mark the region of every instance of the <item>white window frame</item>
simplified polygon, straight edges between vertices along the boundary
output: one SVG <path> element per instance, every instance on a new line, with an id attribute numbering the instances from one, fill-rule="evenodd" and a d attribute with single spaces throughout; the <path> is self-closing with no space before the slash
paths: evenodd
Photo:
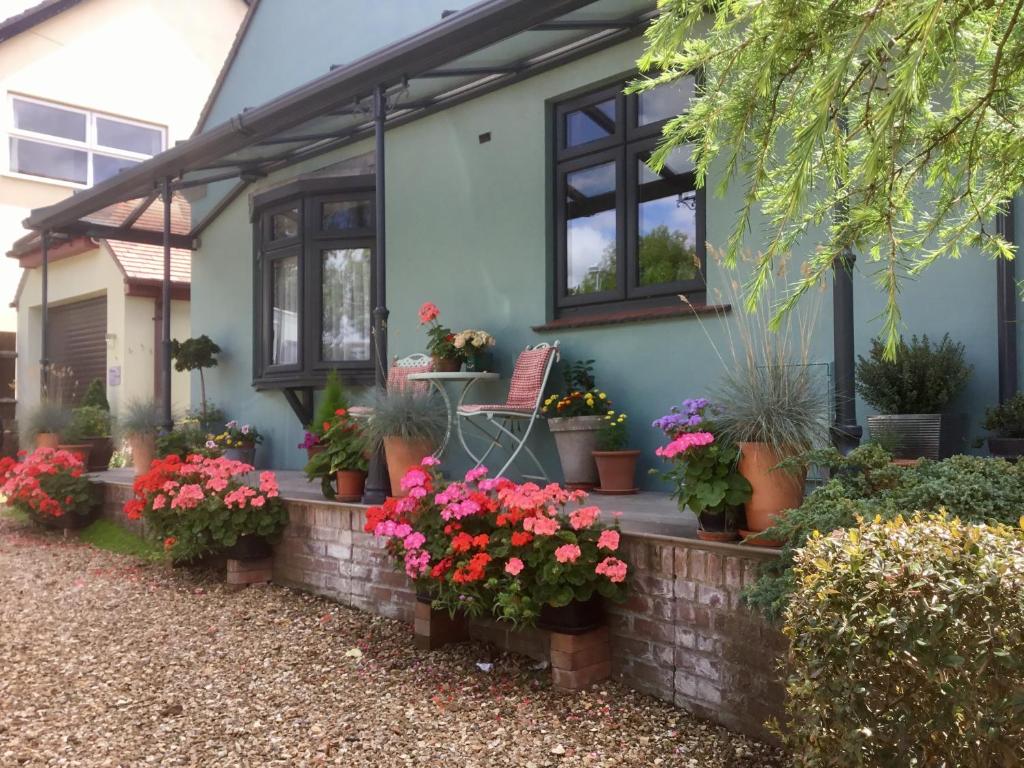
<path id="1" fill-rule="evenodd" d="M 6 114 L 10 122 L 3 148 L 5 174 L 13 177 L 82 189 L 88 188 L 94 185 L 93 157 L 97 155 L 140 162 L 150 159 L 150 155 L 105 146 L 98 143 L 97 119 L 99 118 L 158 131 L 161 137 L 161 152 L 167 149 L 167 128 L 161 125 L 82 108 L 16 93 L 7 93 Z M 53 146 L 86 152 L 86 182 L 84 183 L 14 171 L 10 145 L 10 138 L 23 139 Z M 84 115 L 86 119 L 86 138 L 85 142 L 23 129 L 15 128 L 14 115 L 15 101 L 27 102 Z"/>

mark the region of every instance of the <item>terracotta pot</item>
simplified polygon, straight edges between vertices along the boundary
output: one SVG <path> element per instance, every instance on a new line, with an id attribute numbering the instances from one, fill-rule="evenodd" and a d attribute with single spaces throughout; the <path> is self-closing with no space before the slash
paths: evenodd
<path id="1" fill-rule="evenodd" d="M 769 528 L 777 515 L 785 510 L 798 507 L 803 500 L 806 471 L 796 472 L 772 469 L 788 456 L 779 454 L 766 443 L 740 443 L 739 471 L 748 481 L 752 488 L 752 496 L 745 506 L 748 530 L 758 532 Z"/>
<path id="2" fill-rule="evenodd" d="M 584 602 L 573 600 L 565 606 L 557 607 L 546 605 L 542 606 L 537 621 L 538 628 L 565 634 L 582 634 L 601 627 L 604 623 L 603 606 L 601 599 L 597 594 L 590 599 Z"/>
<path id="3" fill-rule="evenodd" d="M 128 437 L 128 442 L 131 452 L 136 475 L 146 474 L 156 456 L 156 439 L 155 435 L 150 434 L 148 435 L 133 435 Z"/>
<path id="4" fill-rule="evenodd" d="M 341 470 L 336 473 L 336 484 L 337 488 L 335 500 L 339 502 L 357 502 L 361 500 L 364 489 L 366 477 L 366 472 L 358 470 Z"/>
<path id="5" fill-rule="evenodd" d="M 458 357 L 441 357 L 432 356 L 434 372 L 459 372 L 462 366 L 462 359 Z"/>
<path id="6" fill-rule="evenodd" d="M 36 434 L 34 438 L 35 448 L 47 448 L 55 450 L 59 447 L 59 437 L 57 433 L 41 432 Z"/>
<path id="7" fill-rule="evenodd" d="M 598 483 L 598 476 L 593 454 L 597 447 L 598 434 L 604 424 L 604 416 L 595 415 L 591 416 L 563 417 L 548 418 L 548 426 L 555 440 L 563 473 L 565 485 L 574 488 L 593 488 Z"/>
<path id="8" fill-rule="evenodd" d="M 402 491 L 400 485 L 401 479 L 408 469 L 420 465 L 421 460 L 425 457 L 432 454 L 436 447 L 435 443 L 428 439 L 418 439 L 412 440 L 399 437 L 386 437 L 383 441 L 387 466 L 391 484 L 392 496 L 399 497 L 405 496 L 406 492 Z"/>
<path id="9" fill-rule="evenodd" d="M 89 444 L 91 448 L 90 455 L 87 467 L 90 472 L 107 471 L 113 453 L 114 447 L 112 439 L 108 436 L 95 436 L 93 437 L 82 438 L 84 442 Z"/>
<path id="10" fill-rule="evenodd" d="M 623 451 L 593 451 L 592 455 L 596 465 L 600 483 L 594 492 L 608 494 L 634 494 L 638 491 L 635 480 L 637 460 L 640 454 L 640 450 L 625 450 Z"/>

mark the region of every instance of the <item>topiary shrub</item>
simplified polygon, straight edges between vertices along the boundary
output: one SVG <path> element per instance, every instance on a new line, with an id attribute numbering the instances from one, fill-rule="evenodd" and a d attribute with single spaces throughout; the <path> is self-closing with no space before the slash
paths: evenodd
<path id="1" fill-rule="evenodd" d="M 926 335 L 920 338 L 913 336 L 909 345 L 901 337 L 893 360 L 886 360 L 882 340 L 873 339 L 869 359 L 859 355 L 856 370 L 857 389 L 864 400 L 883 414 L 940 414 L 966 384 L 973 368 L 964 361 L 964 346 L 951 340 L 947 333 L 938 344 L 933 346 Z"/>
<path id="2" fill-rule="evenodd" d="M 90 382 L 82 399 L 78 406 L 83 407 L 92 407 L 99 408 L 110 413 L 110 406 L 106 394 L 106 388 L 103 379 L 95 378 Z"/>
<path id="3" fill-rule="evenodd" d="M 1024 534 L 1008 526 L 972 525 L 942 515 L 868 523 L 830 536 L 814 536 L 796 559 L 794 571 L 797 592 L 786 613 L 784 630 L 790 641 L 787 710 L 789 721 L 780 735 L 792 752 L 795 766 L 889 767 L 894 766 L 944 766 L 948 768 L 989 768 L 1020 765 L 1024 758 Z"/>

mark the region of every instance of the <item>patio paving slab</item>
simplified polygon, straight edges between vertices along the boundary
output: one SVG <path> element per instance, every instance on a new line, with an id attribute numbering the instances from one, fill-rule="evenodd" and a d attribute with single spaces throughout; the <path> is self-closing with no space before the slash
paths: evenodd
<path id="1" fill-rule="evenodd" d="M 621 511 L 620 525 L 624 532 L 650 534 L 676 538 L 696 539 L 697 523 L 695 516 L 691 512 L 681 513 L 672 499 L 666 494 L 641 492 L 634 495 L 618 496 L 591 494 L 586 503 L 598 506 L 606 513 Z M 297 500 L 325 502 L 317 483 L 309 483 L 302 471 L 286 470 L 275 470 L 279 483 L 282 497 L 287 500 Z M 132 484 L 133 472 L 129 469 L 117 469 L 94 474 L 97 479 L 116 484 Z"/>
<path id="2" fill-rule="evenodd" d="M 486 645 L 467 643 L 431 652 L 415 651 L 409 626 L 276 586 L 232 591 L 208 574 L 135 561 L 0 516 L 0 751 L 0 765 L 41 766 L 47 765 L 272 766 L 497 766 L 746 768 L 782 766 L 779 752 L 610 681 L 575 695 L 555 692 L 547 672 L 534 669 L 529 659 L 501 654 Z M 490 671 L 481 670 L 478 661 L 494 664 Z"/>

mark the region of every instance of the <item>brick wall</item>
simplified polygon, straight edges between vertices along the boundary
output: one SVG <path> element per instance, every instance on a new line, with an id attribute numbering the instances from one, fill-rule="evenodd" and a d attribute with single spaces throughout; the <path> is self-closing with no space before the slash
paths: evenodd
<path id="1" fill-rule="evenodd" d="M 608 621 L 611 637 L 613 672 L 630 686 L 741 732 L 765 737 L 764 723 L 770 716 L 781 719 L 784 695 L 778 663 L 786 648 L 782 634 L 741 605 L 740 591 L 755 578 L 758 561 L 777 555 L 767 550 L 651 536 L 623 535 L 622 555 L 632 566 L 629 601 L 609 607 Z M 361 506 L 288 500 L 289 523 L 275 549 L 274 580 L 278 583 L 319 594 L 344 604 L 411 623 L 414 615 L 414 592 L 408 579 L 393 567 L 378 539 L 364 532 L 365 515 Z M 470 636 L 537 659 L 548 659 L 549 634 L 541 630 L 515 631 L 492 621 L 473 621 Z M 124 522 L 119 509 L 131 490 L 122 486 L 107 486 L 106 515 Z"/>

